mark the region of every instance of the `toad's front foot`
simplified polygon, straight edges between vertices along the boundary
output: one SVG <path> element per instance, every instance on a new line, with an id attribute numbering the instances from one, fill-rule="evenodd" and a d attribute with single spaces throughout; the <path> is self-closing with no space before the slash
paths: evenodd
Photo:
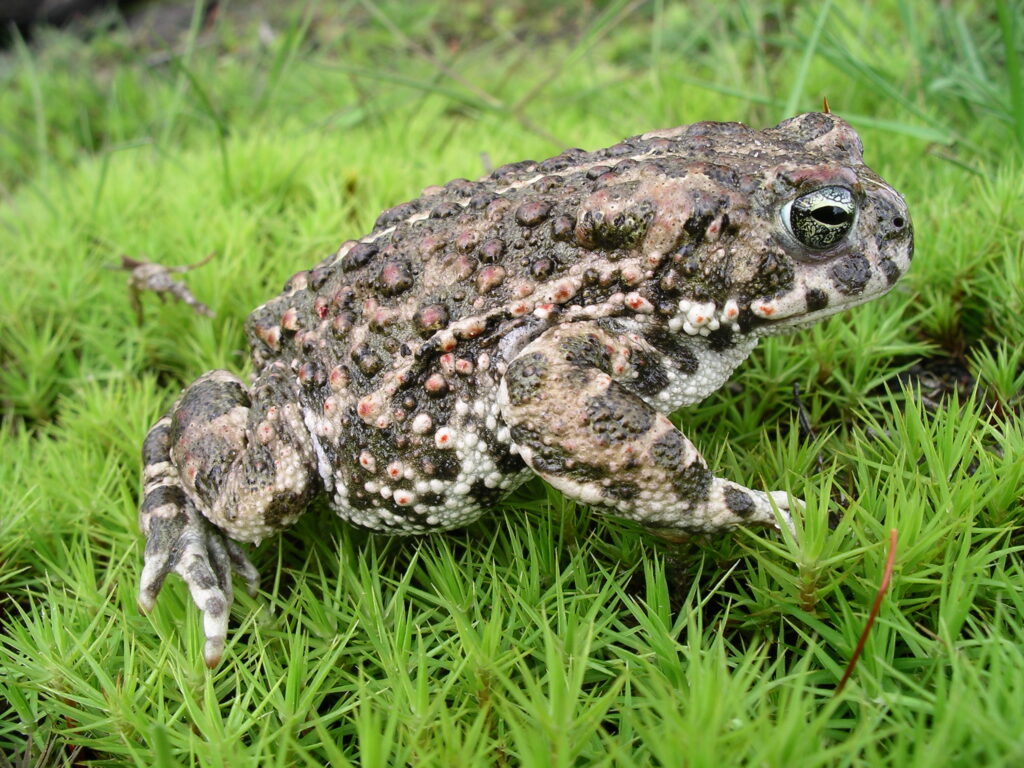
<path id="1" fill-rule="evenodd" d="M 584 322 L 553 327 L 525 347 L 506 369 L 497 398 L 513 443 L 524 462 L 552 485 L 576 500 L 607 507 L 660 533 L 672 535 L 716 532 L 743 526 L 793 527 L 792 513 L 799 513 L 803 505 L 783 492 L 764 493 L 714 475 L 696 448 L 655 405 L 665 405 L 656 392 L 671 390 L 671 381 L 686 381 L 689 374 L 638 335 L 613 332 L 597 323 Z"/>
<path id="2" fill-rule="evenodd" d="M 753 498 L 753 503 L 760 508 L 759 519 L 763 520 L 765 525 L 781 532 L 780 520 L 795 538 L 797 532 L 792 517 L 802 514 L 807 506 L 802 499 L 789 496 L 786 491 L 776 491 L 764 492 L 746 489 L 741 486 L 736 486 L 739 490 L 748 494 Z"/>
<path id="3" fill-rule="evenodd" d="M 233 599 L 232 571 L 238 572 L 245 581 L 249 593 L 255 595 L 258 584 L 258 573 L 238 544 L 227 537 L 201 515 L 175 485 L 159 488 L 167 498 L 154 500 L 165 502 L 154 508 L 146 519 L 146 533 L 145 564 L 140 580 L 138 603 L 143 612 L 150 611 L 167 575 L 172 572 L 179 574 L 187 584 L 195 603 L 203 614 L 205 638 L 204 659 L 207 667 L 212 668 L 218 664 L 223 652 L 227 630 L 229 609 Z M 152 494 L 147 494 L 147 503 Z"/>

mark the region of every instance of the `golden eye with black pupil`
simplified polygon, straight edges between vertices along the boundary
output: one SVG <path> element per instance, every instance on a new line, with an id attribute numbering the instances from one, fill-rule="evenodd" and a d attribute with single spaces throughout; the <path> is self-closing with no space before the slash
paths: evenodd
<path id="1" fill-rule="evenodd" d="M 856 205 L 851 191 L 843 186 L 827 186 L 805 194 L 786 204 L 781 211 L 783 222 L 790 233 L 802 244 L 812 249 L 821 250 L 829 248 L 840 242 L 852 229 L 856 215 Z"/>

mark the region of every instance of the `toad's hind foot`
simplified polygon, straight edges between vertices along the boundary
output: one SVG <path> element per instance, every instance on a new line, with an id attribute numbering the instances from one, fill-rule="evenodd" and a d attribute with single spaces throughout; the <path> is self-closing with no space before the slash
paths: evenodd
<path id="1" fill-rule="evenodd" d="M 138 597 L 139 608 L 144 612 L 151 610 L 167 575 L 174 571 L 184 579 L 197 606 L 203 612 L 205 637 L 204 660 L 209 668 L 216 666 L 222 656 L 227 630 L 229 609 L 233 599 L 232 571 L 240 573 L 250 594 L 255 594 L 258 584 L 258 573 L 238 544 L 229 539 L 200 513 L 181 488 L 177 472 L 168 461 L 149 461 L 166 448 L 168 419 L 163 419 L 149 432 L 144 453 L 147 459 L 144 498 L 140 513 L 140 522 L 147 539 Z"/>
<path id="2" fill-rule="evenodd" d="M 161 519 L 152 521 L 145 551 L 145 566 L 141 575 L 138 602 L 140 609 L 145 612 L 152 609 L 157 595 L 167 574 L 173 571 L 184 579 L 198 608 L 202 611 L 205 637 L 204 660 L 210 669 L 217 665 L 223 653 L 228 625 L 228 614 L 233 599 L 232 570 L 243 576 L 250 594 L 255 595 L 258 585 L 258 573 L 238 544 L 225 536 L 189 505 L 183 521 Z"/>

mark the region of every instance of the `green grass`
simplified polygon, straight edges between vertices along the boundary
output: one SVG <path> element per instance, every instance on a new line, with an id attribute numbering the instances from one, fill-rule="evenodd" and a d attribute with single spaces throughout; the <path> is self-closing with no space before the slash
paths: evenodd
<path id="1" fill-rule="evenodd" d="M 1024 761 L 1024 560 L 1022 554 L 1024 331 L 1024 98 L 1019 72 L 1024 36 L 1021 2 L 930 2 L 736 3 L 467 3 L 458 15 L 426 3 L 365 0 L 270 12 L 274 40 L 259 42 L 257 12 L 230 3 L 215 26 L 155 55 L 118 27 L 79 38 L 54 32 L 0 55 L 0 618 L 0 764 L 199 765 L 1014 766 Z M 183 385 L 213 366 L 245 371 L 243 317 L 297 271 L 369 228 L 378 212 L 431 184 L 573 145 L 595 148 L 650 128 L 706 119 L 740 119 L 760 126 L 820 105 L 823 96 L 861 131 L 869 162 L 911 202 L 918 243 L 914 269 L 893 294 L 804 333 L 764 343 L 729 387 L 679 418 L 718 473 L 756 487 L 787 489 L 809 502 L 796 539 L 744 532 L 673 550 L 633 526 L 576 506 L 535 482 L 467 530 L 420 539 L 391 539 L 354 532 L 320 509 L 253 554 L 264 578 L 259 598 L 237 597 L 226 658 L 212 674 L 202 666 L 199 617 L 180 581 L 170 579 L 151 617 L 134 609 L 142 546 L 136 523 L 141 437 Z M 144 295 L 145 323 L 136 325 L 122 274 L 107 269 L 122 253 L 177 265 L 212 253 L 218 257 L 187 277 L 195 294 L 218 312 L 212 320 Z M 900 535 L 893 582 L 848 687 L 834 695 L 881 581 L 891 528 Z M 796 383 L 816 436 L 801 434 L 791 392 Z"/>

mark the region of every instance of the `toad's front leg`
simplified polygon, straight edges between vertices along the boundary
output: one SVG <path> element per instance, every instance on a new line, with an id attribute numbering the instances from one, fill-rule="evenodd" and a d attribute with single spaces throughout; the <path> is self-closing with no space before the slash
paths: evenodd
<path id="1" fill-rule="evenodd" d="M 508 367 L 501 384 L 499 399 L 503 416 L 523 460 L 549 483 L 570 497 L 586 503 L 608 507 L 621 516 L 668 535 L 718 531 L 741 525 L 765 525 L 778 528 L 775 507 L 784 521 L 791 526 L 789 500 L 784 492 L 763 493 L 713 475 L 697 450 L 664 415 L 633 391 L 645 387 L 641 364 L 656 365 L 653 351 L 638 337 L 613 333 L 592 322 L 555 326 L 527 345 Z"/>
<path id="2" fill-rule="evenodd" d="M 245 580 L 250 591 L 254 593 L 259 576 L 235 540 L 256 541 L 293 523 L 319 488 L 312 449 L 297 406 L 265 406 L 260 403 L 279 400 L 292 384 L 284 369 L 272 368 L 249 392 L 236 377 L 225 371 L 210 371 L 187 388 L 168 415 L 158 421 L 148 433 L 143 448 L 144 495 L 140 510 L 140 526 L 147 539 L 138 600 L 142 611 L 151 609 L 167 575 L 173 571 L 183 577 L 204 617 L 206 665 L 214 667 L 223 651 L 232 596 L 231 573 L 236 570 Z"/>

